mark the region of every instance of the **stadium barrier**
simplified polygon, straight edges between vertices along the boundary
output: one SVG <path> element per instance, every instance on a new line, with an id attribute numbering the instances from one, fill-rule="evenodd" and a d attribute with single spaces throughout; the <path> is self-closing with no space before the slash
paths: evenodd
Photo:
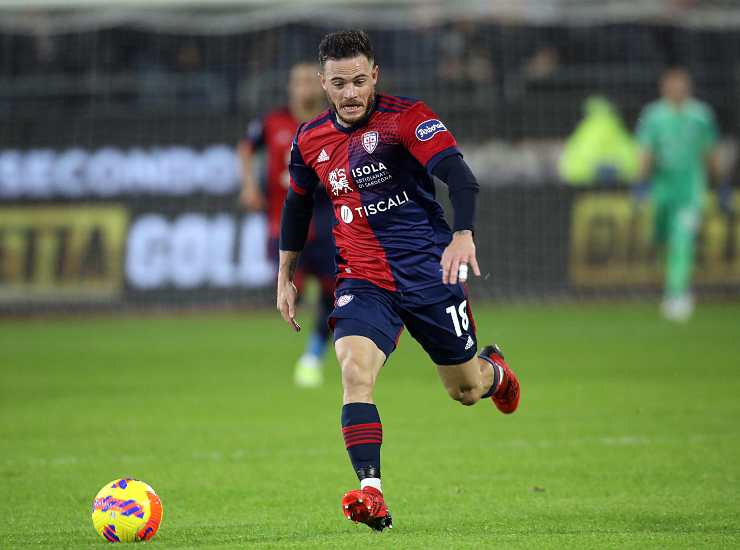
<path id="1" fill-rule="evenodd" d="M 60 196 L 46 197 L 40 195 L 0 199 L 0 312 L 46 311 L 55 308 L 91 307 L 235 305 L 268 306 L 273 303 L 274 268 L 268 258 L 266 221 L 262 214 L 248 214 L 238 209 L 234 182 L 209 195 L 201 189 L 187 193 L 167 194 L 160 192 L 126 194 L 120 189 L 115 195 Z M 628 188 L 575 189 L 549 183 L 538 185 L 482 186 L 477 227 L 478 255 L 484 277 L 471 283 L 472 293 L 478 297 L 500 299 L 596 296 L 619 296 L 659 290 L 661 282 L 660 260 L 651 244 L 651 214 L 647 203 L 635 203 Z M 698 239 L 696 281 L 700 292 L 740 291 L 740 224 L 736 214 L 721 211 L 711 195 Z M 740 212 L 740 193 L 734 193 L 734 212 Z M 168 190 L 181 189 L 173 183 Z"/>

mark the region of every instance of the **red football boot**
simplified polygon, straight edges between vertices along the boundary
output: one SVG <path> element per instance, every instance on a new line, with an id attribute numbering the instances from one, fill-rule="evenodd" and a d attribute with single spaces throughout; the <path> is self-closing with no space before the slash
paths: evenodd
<path id="1" fill-rule="evenodd" d="M 382 531 L 386 528 L 392 528 L 392 517 L 384 501 L 382 492 L 372 487 L 366 487 L 361 490 L 353 490 L 346 493 L 342 500 L 342 506 L 345 517 L 350 520 L 368 525 L 372 529 L 378 531 Z"/>
<path id="2" fill-rule="evenodd" d="M 486 346 L 480 353 L 478 357 L 490 363 L 503 377 L 496 391 L 491 397 L 492 401 L 501 412 L 507 414 L 513 413 L 517 409 L 520 398 L 520 385 L 516 376 L 506 363 L 501 349 L 495 344 Z"/>

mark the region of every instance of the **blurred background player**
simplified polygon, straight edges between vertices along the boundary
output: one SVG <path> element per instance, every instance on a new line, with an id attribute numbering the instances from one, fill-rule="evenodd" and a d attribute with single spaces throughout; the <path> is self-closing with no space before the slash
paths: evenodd
<path id="1" fill-rule="evenodd" d="M 563 181 L 573 186 L 602 185 L 615 185 L 634 181 L 639 167 L 639 147 L 631 132 L 624 123 L 615 105 L 605 97 L 595 95 L 587 98 L 583 107 L 584 115 L 574 131 L 568 138 L 564 145 L 563 152 L 558 164 L 559 174 Z"/>
<path id="2" fill-rule="evenodd" d="M 242 169 L 242 188 L 240 199 L 242 206 L 249 210 L 263 210 L 267 213 L 269 232 L 269 250 L 272 258 L 277 261 L 281 211 L 289 185 L 288 162 L 292 140 L 300 122 L 311 119 L 325 107 L 324 95 L 317 76 L 318 66 L 311 63 L 298 63 L 291 68 L 288 86 L 288 105 L 274 110 L 249 124 L 247 133 L 238 146 Z M 296 363 L 294 374 L 295 383 L 302 387 L 319 387 L 323 381 L 322 360 L 326 349 L 329 332 L 327 317 L 333 306 L 334 277 L 335 273 L 334 246 L 331 228 L 333 215 L 329 201 L 323 189 L 317 189 L 315 199 L 315 210 L 306 247 L 296 274 L 295 283 L 300 290 L 304 287 L 306 276 L 315 278 L 320 288 L 314 327 L 303 354 Z M 265 185 L 261 185 L 256 175 L 255 154 L 260 148 L 265 150 Z"/>
<path id="3" fill-rule="evenodd" d="M 661 99 L 647 105 L 638 120 L 637 137 L 642 149 L 640 171 L 641 181 L 651 181 L 650 196 L 654 210 L 654 238 L 665 254 L 665 273 L 664 296 L 661 308 L 663 314 L 668 320 L 683 321 L 689 320 L 694 308 L 694 299 L 690 289 L 695 256 L 695 241 L 705 200 L 707 176 L 718 183 L 720 176 L 719 157 L 717 145 L 718 133 L 712 108 L 692 97 L 692 80 L 686 69 L 677 67 L 665 71 L 660 82 Z"/>

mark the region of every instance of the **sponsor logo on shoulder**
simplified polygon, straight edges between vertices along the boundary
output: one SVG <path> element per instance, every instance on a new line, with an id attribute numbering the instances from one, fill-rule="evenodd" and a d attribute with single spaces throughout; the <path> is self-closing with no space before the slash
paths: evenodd
<path id="1" fill-rule="evenodd" d="M 466 344 L 465 346 L 465 350 L 467 350 L 471 348 L 475 345 L 475 343 L 470 335 L 468 335 Z"/>
<path id="2" fill-rule="evenodd" d="M 331 159 L 325 149 L 322 148 L 322 149 L 317 159 L 317 163 L 325 162 Z"/>
<path id="3" fill-rule="evenodd" d="M 429 141 L 436 133 L 447 131 L 446 127 L 439 119 L 430 119 L 421 123 L 417 126 L 415 131 L 417 139 L 420 141 Z"/>
<path id="4" fill-rule="evenodd" d="M 377 131 L 371 131 L 365 132 L 362 136 L 362 143 L 364 148 L 368 154 L 372 154 L 376 148 L 378 144 L 379 139 L 379 135 Z"/>
<path id="5" fill-rule="evenodd" d="M 341 307 L 345 306 L 351 302 L 354 296 L 351 294 L 347 294 L 343 295 L 338 298 L 336 303 L 337 307 Z"/>

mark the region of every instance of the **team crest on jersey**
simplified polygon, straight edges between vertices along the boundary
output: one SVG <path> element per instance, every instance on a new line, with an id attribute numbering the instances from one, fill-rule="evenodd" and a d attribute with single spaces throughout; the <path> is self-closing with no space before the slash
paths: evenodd
<path id="1" fill-rule="evenodd" d="M 351 302 L 354 296 L 351 294 L 346 294 L 344 295 L 343 295 L 338 298 L 336 303 L 337 307 L 343 307 L 347 305 L 347 304 Z"/>
<path id="2" fill-rule="evenodd" d="M 368 154 L 372 154 L 375 150 L 378 144 L 379 140 L 379 135 L 377 131 L 371 131 L 365 132 L 362 136 L 362 143 L 364 148 Z"/>
<path id="3" fill-rule="evenodd" d="M 331 171 L 329 175 L 329 182 L 331 186 L 331 191 L 334 196 L 338 196 L 342 192 L 346 193 L 353 191 L 349 184 L 345 168 L 338 168 Z"/>

